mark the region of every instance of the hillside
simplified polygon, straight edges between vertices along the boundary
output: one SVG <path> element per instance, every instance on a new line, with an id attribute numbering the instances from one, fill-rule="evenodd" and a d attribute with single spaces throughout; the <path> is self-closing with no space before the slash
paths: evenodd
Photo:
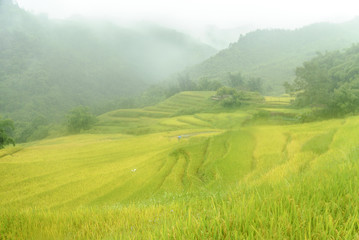
<path id="1" fill-rule="evenodd" d="M 263 79 L 265 84 L 265 89 L 268 94 L 275 94 L 282 93 L 284 90 L 282 86 L 285 81 L 292 82 L 295 77 L 295 69 L 305 61 L 310 59 L 315 56 L 317 52 L 322 52 L 341 49 L 350 47 L 354 43 L 359 42 L 359 34 L 357 30 L 359 27 L 359 18 L 352 21 L 339 24 L 321 23 L 315 24 L 294 30 L 281 30 L 277 29 L 269 30 L 259 30 L 252 32 L 240 37 L 238 41 L 232 44 L 226 49 L 221 51 L 217 54 L 202 63 L 187 70 L 192 78 L 197 79 L 202 77 L 226 79 L 229 72 L 235 73 L 239 72 L 252 77 L 259 77 Z"/>
<path id="2" fill-rule="evenodd" d="M 358 142 L 357 117 L 302 124 L 298 124 L 298 115 L 305 110 L 288 108 L 288 98 L 267 98 L 267 102 L 240 109 L 227 109 L 215 107 L 216 103 L 209 99 L 212 93 L 185 92 L 153 107 L 134 110 L 118 110 L 102 115 L 95 129 L 82 134 L 24 144 L 0 150 L 0 233 L 3 238 L 30 239 L 56 239 L 60 238 L 93 239 L 116 238 L 123 239 L 236 239 L 240 238 L 253 239 L 320 238 L 331 239 L 354 239 L 359 229 L 358 216 Z M 124 129 L 135 130 L 145 126 L 153 131 L 123 133 Z M 197 103 L 191 114 L 181 112 L 192 106 Z"/>
<path id="3" fill-rule="evenodd" d="M 302 67 L 297 68 L 296 73 L 297 77 L 292 85 L 288 84 L 287 87 L 291 94 L 296 96 L 296 104 L 302 106 L 316 106 L 321 108 L 321 114 L 318 108 L 317 113 L 328 117 L 341 116 L 348 114 L 357 114 L 359 110 L 358 105 L 359 94 L 358 90 L 359 82 L 359 45 L 357 44 L 343 51 L 328 52 L 320 55 L 304 63 Z"/>
<path id="4" fill-rule="evenodd" d="M 61 119 L 68 110 L 80 104 L 99 108 L 108 102 L 112 102 L 127 96 L 137 95 L 149 86 L 190 65 L 200 62 L 215 53 L 214 49 L 174 30 L 152 25 L 133 28 L 124 28 L 108 22 L 78 18 L 74 18 L 66 20 L 53 20 L 41 15 L 36 16 L 21 9 L 9 0 L 0 0 L 0 114 L 4 117 L 9 117 L 17 121 L 30 121 L 40 116 L 52 120 Z"/>

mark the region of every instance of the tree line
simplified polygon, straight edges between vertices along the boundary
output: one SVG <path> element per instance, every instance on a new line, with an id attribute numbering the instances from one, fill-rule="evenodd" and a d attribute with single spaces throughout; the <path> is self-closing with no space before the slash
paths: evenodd
<path id="1" fill-rule="evenodd" d="M 309 106 L 314 108 L 316 114 L 325 117 L 334 117 L 343 116 L 349 114 L 359 114 L 359 43 L 343 51 L 339 51 L 320 53 L 314 58 L 296 69 L 296 79 L 292 84 L 284 83 L 285 90 L 296 97 L 294 103 L 298 106 Z"/>

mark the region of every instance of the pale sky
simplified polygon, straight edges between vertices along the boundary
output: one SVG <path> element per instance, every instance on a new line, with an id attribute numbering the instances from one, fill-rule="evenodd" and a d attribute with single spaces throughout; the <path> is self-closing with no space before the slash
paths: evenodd
<path id="1" fill-rule="evenodd" d="M 349 20 L 359 15 L 359 0 L 343 0 L 339 1 L 327 0 L 241 0 L 140 0 L 22 0 L 16 0 L 20 6 L 35 13 L 47 13 L 50 18 L 66 18 L 75 15 L 81 15 L 87 17 L 105 17 L 109 19 L 116 19 L 122 21 L 150 21 L 164 24 L 165 25 L 175 25 L 191 27 L 199 27 L 209 25 L 214 25 L 221 28 L 232 28 L 247 25 L 251 25 L 257 28 L 297 28 L 311 23 L 327 21 L 334 22 L 340 22 Z"/>

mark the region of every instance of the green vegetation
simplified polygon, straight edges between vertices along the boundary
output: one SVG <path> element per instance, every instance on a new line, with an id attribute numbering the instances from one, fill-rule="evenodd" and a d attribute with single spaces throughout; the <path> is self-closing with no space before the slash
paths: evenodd
<path id="1" fill-rule="evenodd" d="M 186 35 L 176 31 L 158 26 L 145 24 L 132 28 L 127 28 L 103 21 L 95 21 L 78 18 L 72 18 L 68 20 L 57 20 L 49 19 L 43 15 L 36 16 L 21 9 L 10 0 L 0 0 L 0 114 L 6 118 L 10 118 L 14 120 L 16 127 L 16 133 L 14 137 L 20 142 L 35 140 L 47 135 L 46 131 L 51 132 L 52 124 L 64 122 L 66 113 L 71 109 L 79 105 L 89 106 L 96 115 L 119 108 L 131 107 L 144 104 L 133 101 L 148 87 L 165 79 L 171 75 L 203 60 L 215 53 L 214 49 L 197 41 Z"/>
<path id="2" fill-rule="evenodd" d="M 345 24 L 317 24 L 291 31 L 279 30 L 259 30 L 240 37 L 238 41 L 208 60 L 181 73 L 175 73 L 210 56 L 214 50 L 176 31 L 150 25 L 127 29 L 109 23 L 75 18 L 57 21 L 25 12 L 10 0 L 0 0 L 0 114 L 5 117 L 0 119 L 0 239 L 359 239 L 359 139 L 358 118 L 359 106 L 359 46 L 355 45 L 347 50 L 320 54 L 297 69 L 294 83 L 292 70 L 303 61 L 312 58 L 315 52 L 346 47 L 359 40 L 358 19 Z M 288 95 L 262 97 L 261 93 L 280 93 L 284 81 Z"/>
<path id="3" fill-rule="evenodd" d="M 211 98 L 215 92 L 182 92 L 154 106 L 138 109 L 114 111 L 101 115 L 94 128 L 82 134 L 51 139 L 4 148 L 0 152 L 0 237 L 7 239 L 216 239 L 355 239 L 359 230 L 358 214 L 359 164 L 357 117 L 301 124 L 290 121 L 284 124 L 286 114 L 302 114 L 304 110 L 289 108 L 290 97 L 267 97 L 265 102 L 257 103 L 241 108 L 224 108 Z M 270 112 L 265 118 L 273 120 L 271 124 L 259 121 L 259 111 Z M 192 113 L 184 112 L 192 106 Z M 252 119 L 257 114 L 257 121 Z"/>
<path id="4" fill-rule="evenodd" d="M 287 84 L 287 90 L 297 96 L 295 103 L 300 106 L 308 106 L 317 108 L 316 115 L 320 115 L 325 117 L 342 116 L 346 114 L 355 114 L 359 112 L 359 46 L 355 45 L 343 52 L 332 52 L 320 55 L 308 62 L 304 63 L 302 67 L 297 68 L 297 77 L 293 85 Z"/>
<path id="5" fill-rule="evenodd" d="M 67 116 L 67 127 L 69 132 L 72 133 L 78 133 L 82 131 L 80 130 L 88 130 L 94 125 L 96 121 L 96 117 L 92 114 L 90 113 L 88 108 L 83 106 L 79 106 L 79 107 L 72 109 Z"/>
<path id="6" fill-rule="evenodd" d="M 359 17 L 349 22 L 338 24 L 321 23 L 315 24 L 294 30 L 282 30 L 278 29 L 268 30 L 259 30 L 252 32 L 240 37 L 238 41 L 230 45 L 228 48 L 221 51 L 214 56 L 188 70 L 189 76 L 195 80 L 205 77 L 209 79 L 215 79 L 223 81 L 232 79 L 230 74 L 237 75 L 239 71 L 243 77 L 249 76 L 255 79 L 260 78 L 263 82 L 263 87 L 262 91 L 269 95 L 279 95 L 284 92 L 283 85 L 284 82 L 292 82 L 295 78 L 295 68 L 314 57 L 318 51 L 321 52 L 337 50 L 349 47 L 354 43 L 359 42 L 359 34 L 357 30 L 359 27 Z"/>
<path id="7" fill-rule="evenodd" d="M 247 79 L 240 73 L 235 74 L 229 73 L 228 80 L 228 85 L 233 88 L 249 91 L 261 93 L 263 92 L 262 79 L 260 78 L 251 78 Z"/>
<path id="8" fill-rule="evenodd" d="M 248 92 L 240 90 L 238 91 L 234 88 L 226 87 L 222 87 L 217 90 L 216 95 L 215 97 L 214 95 L 214 99 L 219 100 L 224 107 L 236 107 L 240 106 L 244 103 L 248 102 L 260 102 L 264 100 L 262 96 L 258 93 L 254 92 Z"/>
<path id="9" fill-rule="evenodd" d="M 13 122 L 10 120 L 9 119 L 3 120 L 0 117 L 0 149 L 5 148 L 3 147 L 9 144 L 13 144 L 15 147 L 15 141 L 8 135 L 11 133 L 8 133 L 14 129 L 14 127 Z"/>
<path id="10" fill-rule="evenodd" d="M 310 151 L 314 152 L 318 154 L 322 154 L 328 151 L 334 135 L 335 133 L 335 129 L 334 129 L 330 131 L 323 134 L 322 134 L 315 136 L 305 143 L 302 147 L 302 151 Z"/>
<path id="11" fill-rule="evenodd" d="M 53 127 L 65 123 L 66 113 L 78 105 L 89 106 L 92 112 L 97 115 L 121 108 L 132 108 L 153 105 L 181 91 L 215 91 L 224 85 L 240 90 L 276 94 L 280 93 L 284 81 L 291 81 L 295 75 L 293 69 L 304 61 L 310 59 L 318 51 L 337 49 L 348 46 L 359 39 L 358 29 L 358 20 L 342 24 L 317 24 L 293 31 L 277 30 L 259 30 L 241 37 L 238 42 L 202 63 L 198 64 L 215 53 L 214 49 L 176 31 L 149 24 L 144 24 L 131 28 L 121 27 L 108 22 L 94 21 L 79 18 L 57 21 L 49 19 L 43 15 L 36 16 L 21 9 L 10 0 L 2 0 L 0 4 L 0 21 L 2 25 L 0 32 L 1 45 L 0 50 L 0 114 L 6 118 L 12 118 L 15 123 L 15 132 L 13 138 L 18 142 L 26 142 L 42 139 L 52 134 L 53 130 L 61 127 Z M 350 107 L 343 103 L 340 107 L 345 113 L 357 102 L 352 94 L 347 94 L 346 88 L 351 88 L 348 84 L 337 90 L 337 98 L 350 100 Z M 226 99 L 227 105 L 238 105 L 235 100 Z M 186 69 L 182 74 L 175 74 Z"/>

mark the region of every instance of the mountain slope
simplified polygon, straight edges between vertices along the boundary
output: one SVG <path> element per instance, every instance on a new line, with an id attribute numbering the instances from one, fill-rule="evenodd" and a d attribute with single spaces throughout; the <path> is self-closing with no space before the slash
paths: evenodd
<path id="1" fill-rule="evenodd" d="M 220 52 L 202 63 L 195 66 L 188 70 L 191 76 L 196 79 L 203 77 L 224 79 L 229 72 L 240 72 L 253 77 L 259 77 L 264 80 L 266 87 L 267 93 L 279 93 L 283 91 L 282 84 L 286 81 L 291 82 L 294 78 L 295 68 L 301 65 L 303 61 L 308 60 L 320 52 L 350 47 L 354 43 L 359 42 L 359 18 L 349 22 L 338 24 L 320 23 L 294 30 L 259 30 L 252 32 L 240 37 L 238 41 L 230 45 L 230 47 Z"/>
<path id="2" fill-rule="evenodd" d="M 36 115 L 42 115 L 48 118 L 55 119 L 61 116 L 72 107 L 80 104 L 92 106 L 98 106 L 105 102 L 140 93 L 149 85 L 159 81 L 173 73 L 182 70 L 187 66 L 202 61 L 215 52 L 211 47 L 195 41 L 188 36 L 170 29 L 155 26 L 133 29 L 123 28 L 110 23 L 80 19 L 73 19 L 60 21 L 50 20 L 42 16 L 35 16 L 22 10 L 9 0 L 0 0 L 0 114 L 19 120 L 28 120 Z"/>

